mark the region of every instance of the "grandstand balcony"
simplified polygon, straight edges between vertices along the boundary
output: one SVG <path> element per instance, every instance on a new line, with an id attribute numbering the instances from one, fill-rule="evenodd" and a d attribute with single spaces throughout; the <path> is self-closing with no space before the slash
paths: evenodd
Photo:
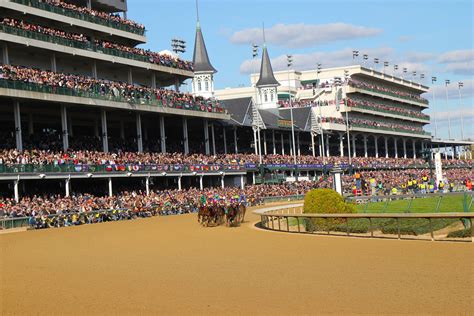
<path id="1" fill-rule="evenodd" d="M 407 137 L 414 138 L 425 138 L 423 139 L 431 138 L 431 133 L 424 131 L 415 131 L 402 129 L 392 128 L 380 126 L 374 126 L 363 124 L 351 123 L 349 129 L 351 132 L 353 131 L 372 134 L 391 135 Z M 321 124 L 324 130 L 342 132 L 346 132 L 346 126 L 343 120 L 335 122 L 326 122 Z"/>
<path id="2" fill-rule="evenodd" d="M 230 119 L 230 116 L 221 108 L 216 108 L 214 103 L 210 106 L 195 105 L 184 103 L 185 102 L 171 104 L 157 99 L 153 96 L 149 99 L 132 99 L 121 96 L 104 95 L 98 92 L 77 90 L 64 87 L 55 87 L 19 81 L 0 79 L 0 96 L 17 99 L 32 100 L 65 104 L 72 104 L 99 107 L 113 109 L 120 109 L 132 111 L 139 111 L 204 118 L 217 119 Z"/>
<path id="3" fill-rule="evenodd" d="M 30 15 L 42 19 L 48 19 L 74 26 L 87 29 L 94 32 L 99 32 L 132 41 L 136 44 L 146 43 L 145 30 L 131 25 L 115 22 L 93 15 L 62 8 L 37 0 L 0 0 L 0 8 L 21 12 L 25 15 Z"/>
<path id="4" fill-rule="evenodd" d="M 385 117 L 390 118 L 398 119 L 426 124 L 430 124 L 430 117 L 427 115 L 421 114 L 423 115 L 415 115 L 407 113 L 393 111 L 387 110 L 382 109 L 366 105 L 359 104 L 355 106 L 341 106 L 341 112 L 356 112 Z"/>
<path id="5" fill-rule="evenodd" d="M 155 71 L 183 77 L 185 79 L 194 77 L 192 70 L 179 68 L 176 63 L 167 66 L 150 62 L 150 57 L 131 53 L 112 48 L 105 48 L 89 42 L 81 42 L 59 37 L 52 36 L 4 25 L 0 25 L 1 39 L 11 45 L 17 46 L 20 45 L 33 49 L 34 48 L 42 50 L 47 54 L 52 51 L 60 54 L 64 54 L 75 58 L 79 57 L 101 61 L 107 63 L 119 64 L 136 68 Z"/>
<path id="6" fill-rule="evenodd" d="M 422 98 L 418 100 L 413 98 L 403 96 L 393 93 L 387 92 L 380 90 L 372 89 L 365 87 L 355 87 L 349 86 L 345 89 L 347 94 L 354 93 L 360 93 L 383 99 L 410 104 L 418 106 L 425 108 L 428 108 L 428 100 Z"/>

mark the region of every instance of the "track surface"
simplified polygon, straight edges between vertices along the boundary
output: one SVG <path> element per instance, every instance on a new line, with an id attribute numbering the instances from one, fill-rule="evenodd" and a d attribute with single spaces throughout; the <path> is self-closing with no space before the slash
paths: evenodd
<path id="1" fill-rule="evenodd" d="M 67 315 L 146 314 L 254 314 L 258 315 L 309 314 L 454 314 L 472 315 L 474 298 L 474 246 L 470 243 L 407 241 L 301 235 L 261 231 L 252 226 L 259 219 L 248 210 L 246 223 L 239 228 L 201 228 L 196 221 L 196 215 L 161 217 L 143 220 L 110 223 L 0 235 L 0 315 L 19 314 Z"/>

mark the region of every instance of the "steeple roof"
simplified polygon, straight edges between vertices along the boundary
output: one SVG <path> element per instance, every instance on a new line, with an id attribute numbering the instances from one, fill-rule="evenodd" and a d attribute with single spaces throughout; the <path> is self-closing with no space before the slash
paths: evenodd
<path id="1" fill-rule="evenodd" d="M 262 57 L 259 80 L 257 81 L 256 86 L 279 85 L 278 81 L 275 79 L 267 48 L 265 43 L 263 47 Z"/>
<path id="2" fill-rule="evenodd" d="M 217 71 L 211 64 L 208 55 L 204 39 L 202 33 L 199 21 L 197 23 L 195 41 L 193 59 L 194 68 L 194 72 L 207 72 L 216 73 Z"/>

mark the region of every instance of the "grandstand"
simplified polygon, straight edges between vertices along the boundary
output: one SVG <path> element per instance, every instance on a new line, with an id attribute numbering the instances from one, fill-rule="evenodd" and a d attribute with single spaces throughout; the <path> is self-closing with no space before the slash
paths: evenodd
<path id="1" fill-rule="evenodd" d="M 129 190 L 142 190 L 148 194 L 155 189 L 179 189 L 214 187 L 239 187 L 243 191 L 247 184 L 280 183 L 286 180 L 319 180 L 336 163 L 349 173 L 355 169 L 429 168 L 421 157 L 422 151 L 433 147 L 434 141 L 424 129 L 430 117 L 422 112 L 428 108 L 428 101 L 421 96 L 429 87 L 360 66 L 352 66 L 312 71 L 273 72 L 268 49 L 264 44 L 259 74 L 251 74 L 251 87 L 214 91 L 215 69 L 208 54 L 200 21 L 196 25 L 193 61 L 187 61 L 168 51 L 155 52 L 138 46 L 146 43 L 146 27 L 127 18 L 127 3 L 121 0 L 56 1 L 50 0 L 10 0 L 0 2 L 0 35 L 2 64 L 0 68 L 0 137 L 0 193 L 17 201 L 23 196 L 34 193 L 52 193 L 68 196 L 77 191 L 108 195 Z M 450 168 L 472 168 L 471 160 L 458 160 L 453 158 L 467 158 L 467 151 L 452 151 Z M 437 140 L 437 146 L 463 148 L 471 143 L 466 141 Z M 180 92 L 180 84 L 191 78 L 193 94 Z M 285 188 L 287 194 L 300 194 L 302 190 Z M 322 180 L 314 185 L 329 184 Z M 456 182 L 464 180 L 456 175 Z"/>

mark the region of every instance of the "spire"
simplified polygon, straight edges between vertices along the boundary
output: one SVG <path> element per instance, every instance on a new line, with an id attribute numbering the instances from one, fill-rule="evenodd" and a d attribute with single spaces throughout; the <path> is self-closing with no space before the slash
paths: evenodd
<path id="1" fill-rule="evenodd" d="M 194 71 L 197 72 L 207 72 L 216 73 L 217 71 L 211 64 L 208 55 L 201 29 L 199 17 L 198 2 L 197 0 L 196 1 L 197 23 L 196 27 L 196 31 L 194 51 L 193 57 Z"/>
<path id="2" fill-rule="evenodd" d="M 264 25 L 263 28 L 263 41 L 264 39 L 262 57 L 259 80 L 257 81 L 256 86 L 279 85 L 278 81 L 275 79 L 272 67 L 268 53 L 267 46 L 266 48 L 265 32 Z"/>

